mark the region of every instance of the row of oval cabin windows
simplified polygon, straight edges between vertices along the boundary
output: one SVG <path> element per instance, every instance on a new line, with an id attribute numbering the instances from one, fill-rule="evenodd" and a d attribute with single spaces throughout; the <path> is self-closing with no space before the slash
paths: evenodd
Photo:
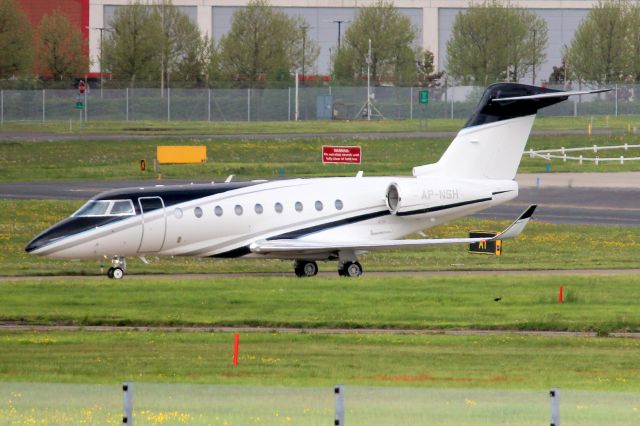
<path id="1" fill-rule="evenodd" d="M 274 211 L 279 214 L 283 212 L 284 208 L 280 202 L 276 202 L 274 205 Z M 257 203 L 254 207 L 255 214 L 261 215 L 264 211 L 262 204 Z M 217 204 L 214 209 L 214 214 L 220 218 L 223 214 L 223 208 Z M 194 207 L 194 215 L 198 218 L 203 217 L 203 211 L 201 207 Z M 239 216 L 243 214 L 244 210 L 241 205 L 235 205 L 234 210 L 235 214 Z M 342 210 L 344 205 L 340 199 L 336 199 L 334 203 L 336 210 Z M 314 205 L 316 211 L 321 211 L 325 208 L 321 201 L 317 200 Z M 297 212 L 302 212 L 304 207 L 302 203 L 298 201 L 295 203 L 294 207 Z M 181 218 L 183 214 L 181 208 L 176 208 L 174 213 L 177 218 Z"/>

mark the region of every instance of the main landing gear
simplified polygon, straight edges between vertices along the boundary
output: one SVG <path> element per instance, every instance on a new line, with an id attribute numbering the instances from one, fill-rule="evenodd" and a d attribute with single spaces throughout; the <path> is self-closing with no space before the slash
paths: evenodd
<path id="1" fill-rule="evenodd" d="M 296 260 L 294 264 L 294 270 L 297 277 L 311 277 L 317 275 L 318 271 L 317 263 L 313 261 L 301 260 Z M 360 277 L 363 273 L 363 269 L 361 264 L 356 261 L 345 261 L 339 263 L 338 270 L 339 276 L 346 277 Z"/>
<path id="2" fill-rule="evenodd" d="M 318 271 L 318 267 L 316 262 L 312 261 L 300 260 L 296 260 L 294 264 L 294 269 L 296 276 L 301 277 L 311 277 L 317 275 Z"/>
<path id="3" fill-rule="evenodd" d="M 359 262 L 355 261 L 349 261 L 345 262 L 339 262 L 338 272 L 339 276 L 348 277 L 358 277 L 363 274 L 363 270 L 362 266 Z"/>
<path id="4" fill-rule="evenodd" d="M 113 279 L 123 279 L 126 269 L 126 261 L 124 257 L 114 256 L 112 259 L 112 264 L 113 266 L 108 269 L 107 274 L 108 278 Z"/>

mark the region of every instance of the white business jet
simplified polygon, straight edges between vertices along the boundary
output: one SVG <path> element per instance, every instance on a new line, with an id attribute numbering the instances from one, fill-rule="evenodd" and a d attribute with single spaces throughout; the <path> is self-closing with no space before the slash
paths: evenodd
<path id="1" fill-rule="evenodd" d="M 411 177 L 342 177 L 162 186 L 113 190 L 97 195 L 71 216 L 43 232 L 27 245 L 26 252 L 47 257 L 80 259 L 111 258 L 113 265 L 107 273 L 110 278 L 121 279 L 124 275 L 127 256 L 189 256 L 223 258 L 273 258 L 294 260 L 295 274 L 302 277 L 317 275 L 317 260 L 337 260 L 339 276 L 361 276 L 363 269 L 357 257 L 372 250 L 411 248 L 445 244 L 467 244 L 489 240 L 485 238 L 401 239 L 409 234 L 504 203 L 518 196 L 518 186 L 514 179 L 538 109 L 566 100 L 570 95 L 594 93 L 601 91 L 567 92 L 513 83 L 499 83 L 488 87 L 473 114 L 437 163 L 415 167 Z M 535 206 L 531 206 L 515 221 L 493 239 L 514 238 L 520 234 L 533 213 Z"/>

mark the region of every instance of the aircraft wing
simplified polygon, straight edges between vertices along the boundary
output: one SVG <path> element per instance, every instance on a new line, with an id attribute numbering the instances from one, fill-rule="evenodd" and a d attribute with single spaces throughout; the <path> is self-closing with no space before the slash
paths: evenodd
<path id="1" fill-rule="evenodd" d="M 250 245 L 250 251 L 262 254 L 287 252 L 310 253 L 319 253 L 343 250 L 366 251 L 420 247 L 425 247 L 433 245 L 454 244 L 468 244 L 480 242 L 515 238 L 522 232 L 532 216 L 537 206 L 531 205 L 510 225 L 504 230 L 492 238 L 457 238 L 390 240 L 349 241 L 339 242 L 329 242 L 307 241 L 292 239 L 266 240 L 255 242 Z"/>

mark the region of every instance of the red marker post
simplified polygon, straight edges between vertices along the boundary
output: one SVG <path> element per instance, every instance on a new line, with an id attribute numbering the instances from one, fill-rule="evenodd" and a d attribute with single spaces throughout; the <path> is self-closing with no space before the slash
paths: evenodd
<path id="1" fill-rule="evenodd" d="M 234 350 L 233 361 L 233 365 L 235 368 L 238 364 L 239 348 L 239 346 L 240 334 L 235 334 L 234 339 Z"/>
<path id="2" fill-rule="evenodd" d="M 561 304 L 563 303 L 563 285 L 560 285 L 559 289 L 558 298 L 558 303 Z"/>

